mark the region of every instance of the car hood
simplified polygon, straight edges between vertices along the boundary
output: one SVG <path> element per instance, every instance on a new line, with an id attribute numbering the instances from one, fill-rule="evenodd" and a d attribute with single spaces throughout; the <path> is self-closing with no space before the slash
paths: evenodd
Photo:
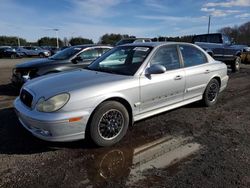
<path id="1" fill-rule="evenodd" d="M 29 81 L 23 86 L 33 92 L 38 98 L 42 96 L 48 98 L 57 94 L 65 92 L 71 93 L 77 92 L 81 92 L 81 96 L 86 94 L 86 92 L 82 92 L 87 90 L 87 95 L 91 94 L 95 94 L 101 91 L 104 87 L 106 91 L 109 87 L 115 88 L 117 84 L 122 87 L 122 82 L 127 82 L 125 81 L 134 77 L 130 76 L 119 75 L 101 72 L 91 71 L 89 70 L 79 69 L 72 71 L 66 72 L 53 74 L 36 78 Z"/>
<path id="2" fill-rule="evenodd" d="M 55 60 L 47 58 L 40 58 L 42 59 L 37 59 L 26 62 L 19 64 L 16 65 L 16 68 L 33 68 L 38 67 L 45 66 L 51 63 L 60 62 L 64 61 L 62 60 Z"/>

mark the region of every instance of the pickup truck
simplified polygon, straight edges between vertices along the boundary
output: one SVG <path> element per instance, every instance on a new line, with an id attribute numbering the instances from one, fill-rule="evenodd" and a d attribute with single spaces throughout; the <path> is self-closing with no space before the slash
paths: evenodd
<path id="1" fill-rule="evenodd" d="M 207 34 L 197 35 L 193 37 L 193 41 L 191 41 L 205 50 L 205 51 L 215 59 L 223 62 L 231 66 L 232 72 L 236 72 L 239 71 L 241 63 L 241 55 L 244 50 L 248 46 L 242 45 L 236 45 L 231 41 L 229 37 L 223 34 L 219 33 L 215 33 L 211 34 Z"/>

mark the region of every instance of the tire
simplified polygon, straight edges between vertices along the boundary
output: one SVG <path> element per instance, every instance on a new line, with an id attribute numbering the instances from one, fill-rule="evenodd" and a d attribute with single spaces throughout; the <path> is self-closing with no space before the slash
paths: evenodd
<path id="1" fill-rule="evenodd" d="M 46 56 L 42 53 L 40 53 L 39 56 L 40 58 L 44 58 Z"/>
<path id="2" fill-rule="evenodd" d="M 118 142 L 123 138 L 127 131 L 129 123 L 129 115 L 127 110 L 121 103 L 114 101 L 107 101 L 103 103 L 95 110 L 90 122 L 89 126 L 90 136 L 94 143 L 99 146 L 105 147 L 113 145 Z M 116 116 L 116 118 L 113 117 Z"/>
<path id="3" fill-rule="evenodd" d="M 236 57 L 234 62 L 232 62 L 231 66 L 232 72 L 238 72 L 240 70 L 241 62 L 241 58 L 242 57 L 238 56 Z"/>
<path id="4" fill-rule="evenodd" d="M 204 105 L 208 107 L 213 106 L 215 104 L 216 104 L 219 93 L 220 86 L 218 81 L 216 79 L 212 79 L 208 84 L 205 91 L 203 95 L 203 99 L 202 100 Z"/>
<path id="5" fill-rule="evenodd" d="M 11 54 L 10 58 L 12 59 L 16 59 L 16 54 Z"/>

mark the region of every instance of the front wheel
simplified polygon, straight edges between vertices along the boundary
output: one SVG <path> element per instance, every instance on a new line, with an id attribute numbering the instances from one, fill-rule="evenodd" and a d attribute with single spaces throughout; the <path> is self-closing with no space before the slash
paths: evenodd
<path id="1" fill-rule="evenodd" d="M 241 61 L 241 57 L 237 56 L 235 60 L 234 59 L 234 63 L 233 61 L 231 65 L 232 72 L 238 72 L 240 69 Z"/>
<path id="2" fill-rule="evenodd" d="M 93 115 L 89 127 L 90 125 L 90 135 L 95 144 L 99 146 L 110 146 L 120 141 L 126 133 L 128 128 L 129 122 L 129 115 L 127 110 L 121 103 L 114 101 L 107 101 L 103 103 L 95 110 L 95 111 Z"/>
<path id="3" fill-rule="evenodd" d="M 220 87 L 219 84 L 219 83 L 216 79 L 212 79 L 208 84 L 205 91 L 203 95 L 203 102 L 205 106 L 209 107 L 215 104 L 217 101 L 218 96 Z"/>

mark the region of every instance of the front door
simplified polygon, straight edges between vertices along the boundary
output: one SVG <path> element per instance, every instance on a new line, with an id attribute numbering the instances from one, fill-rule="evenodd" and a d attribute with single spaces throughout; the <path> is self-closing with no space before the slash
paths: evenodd
<path id="1" fill-rule="evenodd" d="M 161 74 L 142 75 L 140 78 L 140 113 L 142 113 L 157 109 L 166 106 L 182 101 L 184 96 L 185 82 L 185 73 L 181 65 L 176 45 L 165 45 L 158 48 L 153 57 L 150 61 L 150 65 L 159 64 L 165 66 L 167 71 Z"/>

